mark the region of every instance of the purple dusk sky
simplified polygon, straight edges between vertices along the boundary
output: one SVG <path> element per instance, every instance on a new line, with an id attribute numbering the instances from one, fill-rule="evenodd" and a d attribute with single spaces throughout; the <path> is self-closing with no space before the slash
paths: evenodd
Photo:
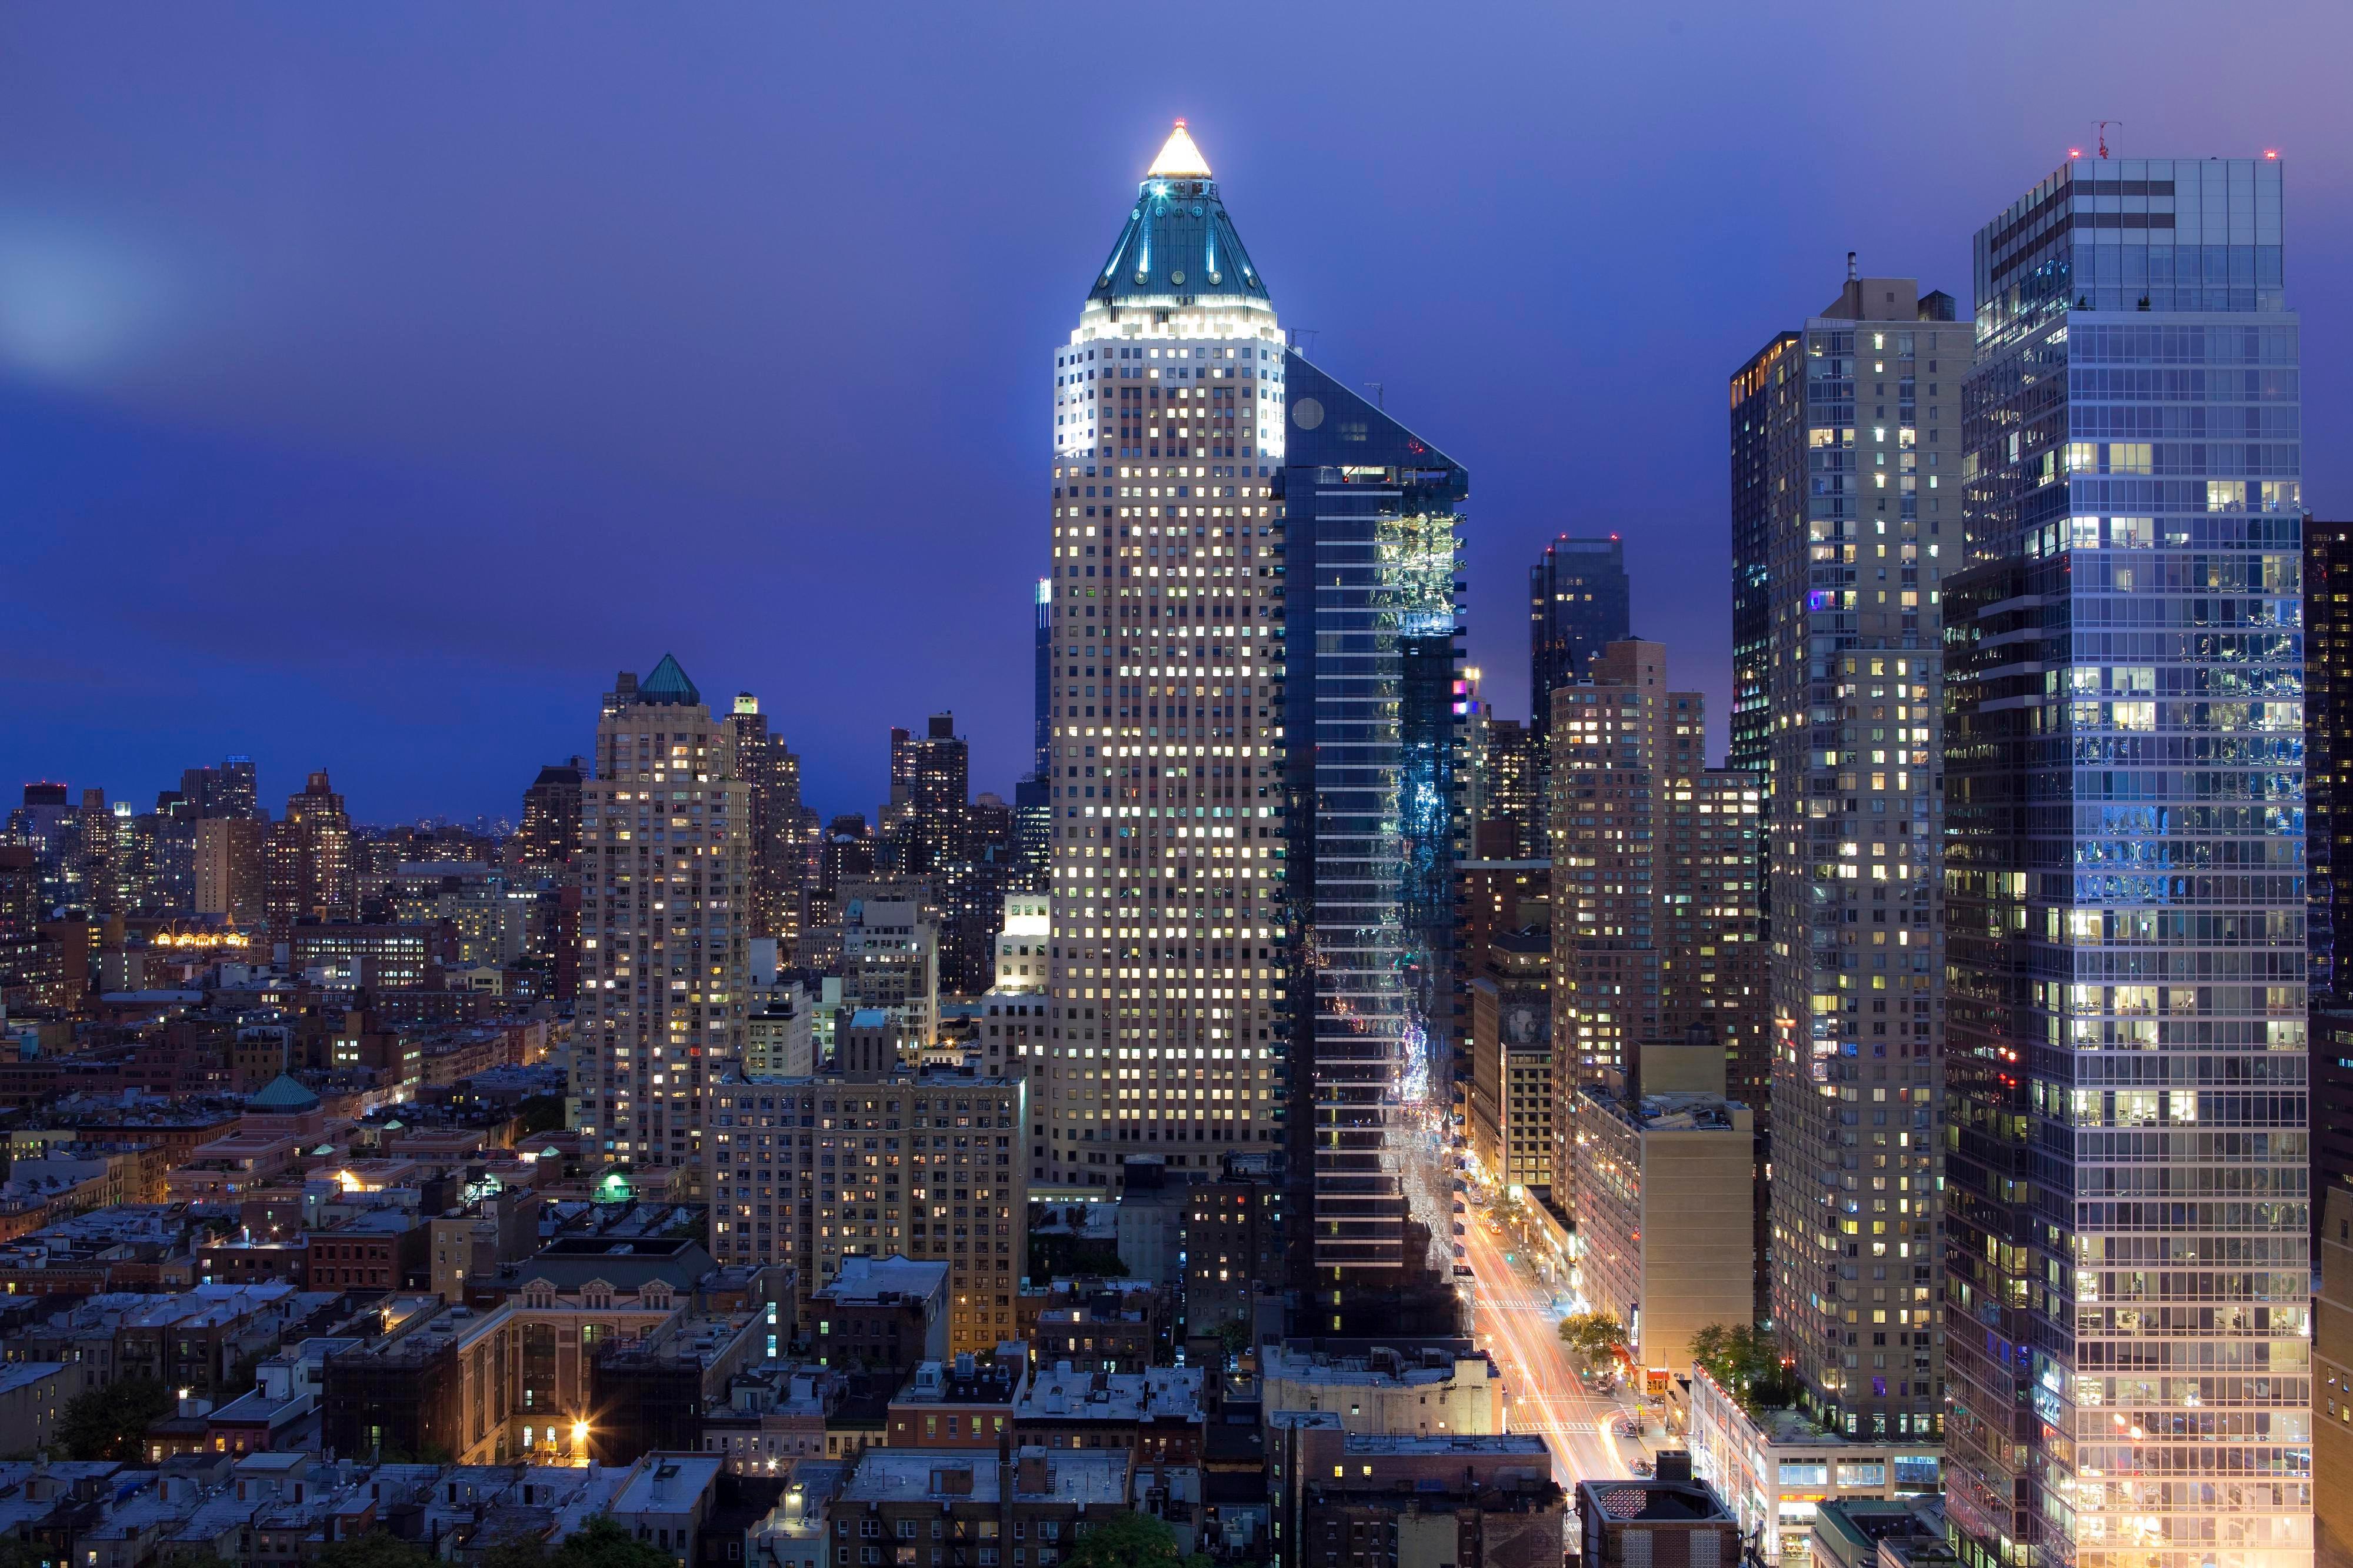
<path id="1" fill-rule="evenodd" d="M 2283 155 L 2287 169 L 2289 298 L 2305 321 L 2306 503 L 2326 517 L 2348 508 L 2348 111 L 2340 78 L 2353 26 L 2344 4 L 1412 5 L 13 5 L 0 16 L 0 788 L 44 776 L 145 803 L 189 765 L 249 752 L 272 805 L 324 765 L 363 821 L 512 812 L 539 763 L 590 748 L 599 692 L 671 649 L 712 699 L 755 690 L 797 751 L 818 809 L 870 811 L 885 790 L 885 729 L 949 708 L 975 745 L 975 786 L 1010 791 L 1030 738 L 1029 583 L 1044 569 L 1051 361 L 1171 116 L 1188 118 L 1285 323 L 1316 331 L 1314 356 L 1470 466 L 1471 648 L 1503 713 L 1525 709 L 1525 568 L 1552 534 L 1621 531 L 1630 542 L 1637 630 L 1670 645 L 1673 677 L 1706 690 L 1719 747 L 1729 669 L 1725 379 L 1750 352 L 1836 293 L 1847 253 L 1968 300 L 1970 233 L 2113 118 L 2125 155 Z"/>

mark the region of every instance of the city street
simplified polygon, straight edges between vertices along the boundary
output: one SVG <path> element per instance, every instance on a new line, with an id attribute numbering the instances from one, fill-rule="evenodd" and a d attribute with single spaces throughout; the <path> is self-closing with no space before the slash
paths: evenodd
<path id="1" fill-rule="evenodd" d="M 1557 1335 L 1558 1312 L 1552 1299 L 1523 1265 L 1504 1260 L 1504 1241 L 1491 1229 L 1474 1204 L 1461 1238 L 1477 1279 L 1473 1334 L 1504 1373 L 1509 1429 L 1542 1433 L 1553 1453 L 1556 1479 L 1567 1489 L 1580 1479 L 1629 1477 L 1628 1460 L 1647 1447 L 1609 1433 L 1610 1418 L 1632 1408 L 1631 1395 L 1608 1396 L 1592 1394 L 1577 1379 L 1573 1360 Z"/>
<path id="2" fill-rule="evenodd" d="M 1557 1337 L 1562 1303 L 1522 1256 L 1507 1262 L 1505 1253 L 1518 1247 L 1491 1226 L 1489 1207 L 1476 1197 L 1461 1194 L 1464 1214 L 1451 1213 L 1456 1199 L 1454 1163 L 1441 1124 L 1428 1108 L 1412 1107 L 1402 1120 L 1409 1133 L 1395 1146 L 1396 1167 L 1415 1213 L 1431 1226 L 1442 1258 L 1451 1249 L 1447 1239 L 1457 1224 L 1463 1233 L 1451 1238 L 1466 1249 L 1461 1259 L 1476 1275 L 1471 1332 L 1476 1343 L 1490 1352 L 1504 1375 L 1508 1429 L 1541 1433 L 1553 1452 L 1556 1478 L 1567 1489 L 1581 1479 L 1628 1477 L 1630 1459 L 1650 1451 L 1650 1445 L 1611 1435 L 1610 1419 L 1636 1408 L 1632 1393 L 1599 1396 L 1580 1383 L 1567 1348 Z"/>

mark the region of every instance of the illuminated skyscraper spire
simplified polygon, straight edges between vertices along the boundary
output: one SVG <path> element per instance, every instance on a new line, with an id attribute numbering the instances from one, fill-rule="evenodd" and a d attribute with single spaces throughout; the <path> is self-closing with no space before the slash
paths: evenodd
<path id="1" fill-rule="evenodd" d="M 1184 119 L 1178 119 L 1160 153 L 1147 171 L 1147 177 L 1158 179 L 1209 179 L 1212 172 L 1187 132 Z"/>
<path id="2" fill-rule="evenodd" d="M 1091 279 L 1077 326 L 1053 352 L 1052 574 L 1042 584 L 1042 787 L 1050 814 L 1053 969 L 1044 1059 L 1031 1064 L 1030 1174 L 1037 1190 L 1117 1187 L 1125 1156 L 1152 1155 L 1199 1173 L 1230 1152 L 1271 1152 L 1279 1142 L 1282 1010 L 1279 821 L 1282 582 L 1272 572 L 1280 527 L 1271 491 L 1282 445 L 1283 347 L 1268 292 L 1236 235 L 1198 149 L 1180 122 L 1143 180 L 1113 247 Z"/>

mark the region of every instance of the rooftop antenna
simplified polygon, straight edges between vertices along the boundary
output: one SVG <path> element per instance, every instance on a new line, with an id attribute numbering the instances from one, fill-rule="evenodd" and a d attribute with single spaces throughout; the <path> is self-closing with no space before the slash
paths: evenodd
<path id="1" fill-rule="evenodd" d="M 1319 330 L 1293 327 L 1284 329 L 1288 346 L 1303 359 L 1312 359 L 1313 345 Z"/>
<path id="2" fill-rule="evenodd" d="M 2107 160 L 2111 157 L 2105 134 L 2106 129 L 2111 126 L 2121 128 L 2125 122 L 2110 120 L 2095 121 L 2095 131 L 2097 137 L 2097 157 L 2102 160 Z"/>
<path id="3" fill-rule="evenodd" d="M 1368 381 L 1362 384 L 1376 391 L 1377 405 L 1385 411 L 1385 384 L 1377 381 Z"/>

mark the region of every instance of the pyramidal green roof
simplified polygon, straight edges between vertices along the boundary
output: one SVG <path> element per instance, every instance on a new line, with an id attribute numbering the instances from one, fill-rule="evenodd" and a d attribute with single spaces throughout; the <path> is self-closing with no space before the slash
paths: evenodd
<path id="1" fill-rule="evenodd" d="M 659 662 L 638 689 L 639 700 L 645 703 L 698 705 L 702 701 L 699 691 L 671 654 L 666 652 Z"/>
<path id="2" fill-rule="evenodd" d="M 249 1098 L 247 1103 L 247 1110 L 267 1111 L 301 1111 L 318 1108 L 322 1103 L 318 1096 L 290 1076 L 281 1073 L 262 1089 Z"/>
<path id="3" fill-rule="evenodd" d="M 1114 306 L 1152 303 L 1162 307 L 1228 300 L 1271 303 L 1271 298 L 1232 226 L 1207 164 L 1180 120 L 1139 187 L 1138 198 L 1110 256 L 1094 279 L 1088 299 Z"/>

